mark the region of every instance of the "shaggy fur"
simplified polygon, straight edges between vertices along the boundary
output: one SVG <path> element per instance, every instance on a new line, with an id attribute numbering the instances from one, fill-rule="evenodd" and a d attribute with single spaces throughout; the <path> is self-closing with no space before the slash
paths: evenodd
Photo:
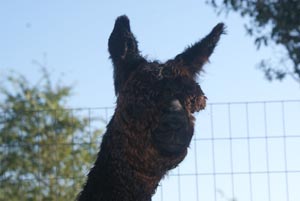
<path id="1" fill-rule="evenodd" d="M 114 115 L 107 126 L 98 156 L 93 168 L 89 172 L 87 181 L 78 197 L 78 201 L 150 201 L 160 181 L 167 171 L 177 166 L 185 158 L 194 130 L 194 120 L 193 113 L 205 108 L 206 98 L 198 83 L 195 81 L 197 74 L 201 72 L 203 65 L 207 62 L 224 30 L 224 25 L 221 23 L 215 26 L 208 36 L 188 48 L 182 53 L 165 63 L 147 61 L 139 52 L 137 42 L 130 29 L 129 20 L 126 16 L 120 16 L 116 21 L 108 43 L 110 53 L 114 68 L 114 78 L 115 92 L 117 96 L 117 104 Z"/>

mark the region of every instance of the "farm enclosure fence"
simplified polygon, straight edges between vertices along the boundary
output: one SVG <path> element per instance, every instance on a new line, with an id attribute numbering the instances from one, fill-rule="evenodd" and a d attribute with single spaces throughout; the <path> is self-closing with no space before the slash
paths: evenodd
<path id="1" fill-rule="evenodd" d="M 222 200 L 257 201 L 263 200 L 272 201 L 300 201 L 300 124 L 299 120 L 300 108 L 300 100 L 292 100 L 290 101 L 273 101 L 226 103 L 214 103 L 208 104 L 205 110 L 196 115 L 195 133 L 186 158 L 177 168 L 169 172 L 159 186 L 153 198 L 154 201 L 182 200 L 197 201 L 205 200 L 218 201 Z M 44 144 L 38 142 L 26 144 L 25 136 L 15 139 L 13 143 L 8 142 L 9 137 L 5 132 L 1 133 L 0 156 L 0 200 L 46 200 L 47 195 L 49 200 L 65 200 L 67 191 L 62 189 L 70 189 L 73 194 L 69 199 L 74 199 L 85 179 L 87 173 L 92 164 L 101 140 L 101 135 L 92 136 L 93 132 L 100 127 L 103 131 L 115 108 L 106 107 L 104 108 L 95 108 L 73 109 L 68 110 L 75 117 L 81 117 L 86 119 L 88 127 L 81 132 L 74 132 L 70 139 L 61 144 L 57 140 Z M 8 160 L 14 160 L 10 157 L 12 153 L 20 152 L 24 153 L 29 150 L 36 150 L 37 154 L 23 156 L 28 157 L 28 161 L 12 166 L 6 166 Z M 80 175 L 70 174 L 77 169 L 81 159 L 78 155 L 79 150 L 85 150 L 91 156 L 89 163 L 81 165 Z M 69 153 L 65 157 L 68 162 L 58 161 L 54 163 L 44 160 L 41 150 L 47 147 L 47 155 L 54 155 L 53 160 L 58 159 L 63 154 Z M 0 116 L 0 131 L 9 115 L 3 112 Z M 53 131 L 55 135 L 59 135 L 59 129 L 55 129 L 57 125 L 57 119 L 49 119 L 53 124 Z M 9 192 L 16 185 L 20 192 L 25 188 L 22 194 Z M 43 115 L 43 111 L 31 111 L 32 116 Z M 45 161 L 54 167 L 50 171 L 46 171 Z M 40 132 L 40 138 L 45 134 Z M 49 194 L 55 194 L 52 198 Z M 72 124 L 68 125 L 72 129 Z M 25 165 L 27 169 L 22 169 Z"/>

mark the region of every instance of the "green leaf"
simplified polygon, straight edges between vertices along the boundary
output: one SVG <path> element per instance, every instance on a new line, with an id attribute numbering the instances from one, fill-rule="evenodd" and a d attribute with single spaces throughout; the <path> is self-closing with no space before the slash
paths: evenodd
<path id="1" fill-rule="evenodd" d="M 43 81 L 37 86 L 32 86 L 24 76 L 19 74 L 12 74 L 5 78 L 5 86 L 0 87 L 0 127 L 0 154 L 1 160 L 0 183 L 0 200 L 63 200 L 74 200 L 76 195 L 84 181 L 86 172 L 90 167 L 93 162 L 99 146 L 95 143 L 102 130 L 92 129 L 90 127 L 91 120 L 81 115 L 77 115 L 75 111 L 65 109 L 65 103 L 69 98 L 72 90 L 72 86 L 63 86 L 59 84 L 54 84 L 51 80 L 50 75 L 45 69 L 42 72 Z M 89 141 L 84 137 L 89 132 Z"/>

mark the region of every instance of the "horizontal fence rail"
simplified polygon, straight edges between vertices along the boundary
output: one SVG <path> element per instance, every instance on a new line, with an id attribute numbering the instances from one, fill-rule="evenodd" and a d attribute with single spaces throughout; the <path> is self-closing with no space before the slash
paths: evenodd
<path id="1" fill-rule="evenodd" d="M 232 103 L 214 103 L 208 104 L 205 110 L 196 115 L 195 133 L 186 158 L 177 168 L 169 172 L 167 176 L 162 180 L 152 200 L 157 201 L 179 201 L 183 200 L 196 201 L 208 200 L 215 201 L 225 200 L 248 201 L 258 201 L 262 200 L 271 201 L 300 201 L 300 187 L 300 125 L 299 121 L 300 107 L 300 100 L 283 101 L 240 102 Z M 115 110 L 111 106 L 102 108 L 81 108 L 61 110 L 50 110 L 22 111 L 15 113 L 10 111 L 0 113 L 0 200 L 74 200 L 86 178 L 88 172 L 95 159 L 105 127 Z M 13 118 L 16 119 L 17 125 L 9 125 Z M 67 117 L 70 121 L 62 120 Z"/>

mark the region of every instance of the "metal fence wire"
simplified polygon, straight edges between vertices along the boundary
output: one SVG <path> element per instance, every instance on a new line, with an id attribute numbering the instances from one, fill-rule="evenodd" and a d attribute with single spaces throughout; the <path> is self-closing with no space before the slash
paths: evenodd
<path id="1" fill-rule="evenodd" d="M 205 110 L 196 115 L 197 120 L 193 139 L 186 158 L 177 168 L 169 172 L 160 184 L 153 198 L 154 201 L 179 201 L 183 200 L 196 201 L 208 200 L 215 201 L 259 201 L 263 200 L 270 201 L 300 201 L 300 124 L 298 115 L 300 114 L 300 99 L 291 101 L 274 101 L 227 103 L 210 103 Z M 105 130 L 105 126 L 113 113 L 114 108 L 89 108 L 85 109 L 74 109 L 68 110 L 74 116 L 87 118 L 88 128 L 79 132 L 74 132 L 70 139 L 61 144 L 56 141 L 49 141 L 46 146 L 51 147 L 51 157 L 47 156 L 48 160 L 61 160 L 56 163 L 52 163 L 43 159 L 42 151 L 45 144 L 39 143 L 27 144 L 21 139 L 12 143 L 8 143 L 3 140 L 7 138 L 6 133 L 0 133 L 3 137 L 0 145 L 0 200 L 70 200 L 74 199 L 81 186 L 92 163 L 101 141 L 101 137 L 93 138 L 92 133 L 97 128 Z M 7 166 L 7 160 L 13 160 L 10 154 L 21 150 L 20 147 L 27 147 L 31 149 L 36 149 L 38 154 L 28 156 L 30 163 L 22 164 L 17 164 L 12 167 Z M 82 159 L 78 156 L 81 150 L 87 150 L 87 153 L 93 156 L 87 160 L 87 165 L 81 165 L 82 176 L 70 174 L 78 169 L 78 165 Z M 35 170 L 30 174 L 21 174 L 23 165 L 31 167 Z M 7 119 L 7 114 L 1 113 L 0 130 Z M 53 171 L 45 171 L 47 167 L 41 162 L 53 164 Z M 66 188 L 71 188 L 72 195 L 66 199 L 67 193 Z M 35 111 L 31 115 L 42 115 L 43 111 Z M 64 163 L 65 159 L 71 158 L 70 163 Z M 57 185 L 51 189 L 49 187 L 53 182 Z M 17 185 L 16 192 L 11 189 Z M 17 192 L 21 192 L 24 187 L 24 192 L 19 195 Z M 55 128 L 55 117 L 52 121 Z M 54 131 L 55 135 L 59 135 L 58 131 Z M 66 164 L 70 166 L 66 171 Z M 31 189 L 30 194 L 27 189 Z M 68 126 L 72 128 L 72 124 Z"/>

